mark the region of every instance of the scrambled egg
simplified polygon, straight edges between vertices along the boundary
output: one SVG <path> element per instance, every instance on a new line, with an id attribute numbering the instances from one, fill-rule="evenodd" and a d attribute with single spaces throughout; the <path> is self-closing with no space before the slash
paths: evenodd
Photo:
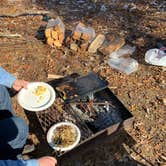
<path id="1" fill-rule="evenodd" d="M 44 94 L 47 90 L 47 88 L 43 86 L 37 86 L 37 87 L 33 93 L 35 94 L 33 95 L 39 96 Z"/>

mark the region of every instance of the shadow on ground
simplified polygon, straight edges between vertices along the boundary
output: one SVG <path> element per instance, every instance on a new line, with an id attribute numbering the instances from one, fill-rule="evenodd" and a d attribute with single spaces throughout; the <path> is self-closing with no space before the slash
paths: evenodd
<path id="1" fill-rule="evenodd" d="M 122 130 L 118 130 L 113 134 L 109 136 L 105 133 L 90 141 L 89 142 L 78 149 L 71 152 L 61 157 L 60 156 L 59 162 L 61 166 L 135 166 L 139 165 L 144 166 L 144 164 L 138 162 L 133 159 L 128 153 L 125 148 L 125 145 L 132 147 L 135 143 L 135 142 L 123 128 Z M 150 165 L 152 165 L 151 163 L 147 161 Z"/>

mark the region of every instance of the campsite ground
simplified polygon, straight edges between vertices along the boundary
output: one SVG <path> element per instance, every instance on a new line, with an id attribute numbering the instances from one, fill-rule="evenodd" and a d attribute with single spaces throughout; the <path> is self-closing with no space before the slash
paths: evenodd
<path id="1" fill-rule="evenodd" d="M 0 37 L 0 65 L 10 72 L 14 74 L 18 77 L 30 81 L 48 81 L 47 74 L 53 74 L 65 76 L 76 72 L 82 75 L 93 71 L 108 79 L 110 89 L 128 109 L 132 113 L 135 118 L 133 129 L 118 134 L 117 139 L 121 141 L 116 144 L 109 143 L 108 139 L 93 149 L 91 149 L 83 156 L 74 157 L 63 163 L 63 165 L 105 166 L 122 165 L 159 165 L 164 166 L 166 163 L 166 144 L 165 140 L 166 136 L 166 70 L 164 67 L 158 67 L 147 64 L 144 60 L 145 52 L 149 49 L 155 47 L 157 41 L 162 41 L 166 46 L 166 15 L 164 5 L 164 1 L 137 0 L 133 1 L 109 1 L 100 0 L 95 3 L 90 2 L 86 0 L 82 3 L 75 0 L 70 1 L 46 0 L 37 0 L 32 4 L 28 1 L 19 0 L 15 4 L 1 0 L 0 5 L 0 33 L 17 34 L 22 36 L 18 38 L 12 38 Z M 30 15 L 15 17 L 2 17 L 2 15 L 31 11 L 42 10 L 48 10 L 52 18 L 56 18 L 58 14 L 65 24 L 67 31 L 73 30 L 77 23 L 80 21 L 94 28 L 97 34 L 101 33 L 109 35 L 120 36 L 125 38 L 127 44 L 136 46 L 136 51 L 131 56 L 138 61 L 139 67 L 137 71 L 129 75 L 124 74 L 111 68 L 107 63 L 108 57 L 105 57 L 98 53 L 94 54 L 90 54 L 86 52 L 75 52 L 64 46 L 60 49 L 52 48 L 47 45 L 43 40 L 43 31 L 47 23 L 46 21 L 43 21 L 43 15 L 38 15 L 34 16 Z M 47 155 L 51 153 L 50 147 L 44 142 L 45 136 L 37 123 L 33 118 L 33 114 L 29 120 L 21 107 L 17 104 L 16 97 L 12 98 L 14 108 L 19 115 L 26 119 L 30 126 L 30 137 L 37 146 L 36 150 L 31 157 L 38 157 L 42 155 Z"/>

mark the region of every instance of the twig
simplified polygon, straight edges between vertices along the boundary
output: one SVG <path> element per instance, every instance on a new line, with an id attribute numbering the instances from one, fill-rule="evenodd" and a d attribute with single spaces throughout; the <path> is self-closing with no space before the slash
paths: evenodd
<path id="1" fill-rule="evenodd" d="M 166 156 L 162 155 L 159 157 L 162 158 L 165 162 L 166 160 Z"/>
<path id="2" fill-rule="evenodd" d="M 51 13 L 49 11 L 45 11 L 41 10 L 42 11 L 26 11 L 21 13 L 11 14 L 0 14 L 0 17 L 10 17 L 14 18 L 15 17 L 26 16 L 30 15 L 31 16 L 41 15 L 45 15 Z"/>
<path id="3" fill-rule="evenodd" d="M 3 33 L 0 33 L 0 38 L 3 37 L 11 38 L 14 37 L 20 37 L 18 38 L 23 37 L 21 35 L 16 33 L 16 34 Z"/>
<path id="4" fill-rule="evenodd" d="M 49 74 L 48 73 L 47 78 L 52 79 L 56 79 L 63 78 L 65 76 L 53 74 Z"/>

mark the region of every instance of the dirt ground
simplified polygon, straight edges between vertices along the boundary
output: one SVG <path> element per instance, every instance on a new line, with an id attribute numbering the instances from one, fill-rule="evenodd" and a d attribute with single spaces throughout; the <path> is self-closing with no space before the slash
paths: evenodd
<path id="1" fill-rule="evenodd" d="M 127 108 L 135 118 L 133 129 L 126 132 L 122 131 L 114 138 L 118 140 L 116 146 L 112 145 L 111 141 L 105 140 L 93 149 L 88 150 L 84 156 L 75 156 L 63 162 L 63 165 L 82 166 L 90 166 L 139 165 L 162 166 L 166 165 L 166 98 L 166 68 L 149 65 L 144 60 L 145 52 L 151 48 L 155 48 L 156 41 L 162 41 L 166 46 L 166 5 L 164 0 L 153 1 L 149 0 L 145 1 L 141 0 L 128 0 L 121 1 L 117 0 L 107 1 L 101 0 L 92 2 L 87 0 L 79 1 L 73 0 L 69 1 L 65 0 L 31 0 L 17 0 L 15 3 L 10 0 L 1 0 L 0 5 L 0 34 L 18 34 L 22 37 L 0 37 L 0 66 L 1 66 L 18 77 L 30 81 L 48 81 L 47 74 L 53 74 L 65 76 L 74 73 L 78 73 L 81 75 L 94 71 L 109 81 L 109 87 L 112 91 Z M 75 52 L 64 46 L 60 49 L 50 47 L 45 43 L 45 39 L 43 33 L 47 23 L 45 15 L 27 15 L 25 13 L 38 11 L 41 10 L 50 11 L 48 15 L 55 19 L 58 14 L 63 21 L 68 32 L 70 32 L 77 24 L 80 21 L 95 29 L 96 34 L 102 33 L 107 36 L 111 35 L 125 37 L 126 43 L 137 47 L 132 57 L 138 61 L 139 69 L 135 72 L 129 75 L 124 74 L 111 68 L 107 63 L 108 58 L 98 53 L 94 54 L 90 54 L 86 52 Z M 51 150 L 46 143 L 44 143 L 45 136 L 42 132 L 41 128 L 33 118 L 33 113 L 29 113 L 30 119 L 20 106 L 17 104 L 16 97 L 12 97 L 13 106 L 17 113 L 19 115 L 26 119 L 30 126 L 30 136 L 36 145 L 36 150 L 31 157 L 38 157 L 50 154 Z M 9 17 L 17 13 L 23 13 L 25 14 L 15 17 Z"/>

